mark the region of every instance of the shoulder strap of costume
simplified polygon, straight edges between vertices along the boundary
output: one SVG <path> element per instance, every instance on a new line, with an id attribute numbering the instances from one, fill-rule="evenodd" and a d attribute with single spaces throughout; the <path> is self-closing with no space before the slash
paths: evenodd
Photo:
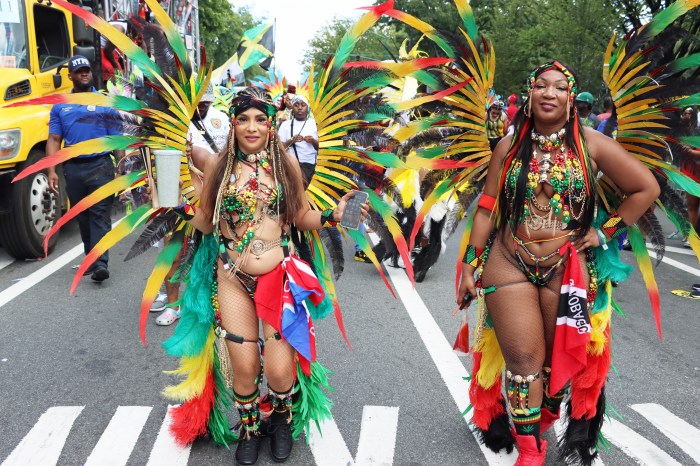
<path id="1" fill-rule="evenodd" d="M 192 122 L 202 135 L 211 148 L 215 153 L 219 153 L 219 149 L 211 136 L 208 132 L 205 126 L 203 125 L 202 120 L 192 120 Z"/>

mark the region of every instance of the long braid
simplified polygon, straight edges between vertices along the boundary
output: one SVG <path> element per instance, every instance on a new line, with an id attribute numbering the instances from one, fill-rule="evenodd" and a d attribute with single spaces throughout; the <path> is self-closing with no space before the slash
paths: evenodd
<path id="1" fill-rule="evenodd" d="M 234 161 L 237 148 L 233 128 L 229 134 L 227 148 L 225 155 L 227 158 L 226 165 L 223 176 L 218 189 L 213 214 L 212 223 L 217 230 L 220 217 L 219 212 L 223 198 L 223 194 L 230 179 L 233 168 L 233 161 Z"/>

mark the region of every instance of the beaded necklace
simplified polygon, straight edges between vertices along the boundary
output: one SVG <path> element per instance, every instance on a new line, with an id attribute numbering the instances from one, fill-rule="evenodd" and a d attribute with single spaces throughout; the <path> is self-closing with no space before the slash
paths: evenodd
<path id="1" fill-rule="evenodd" d="M 575 153 L 564 145 L 562 138 L 566 133 L 563 127 L 560 131 L 549 136 L 543 136 L 533 131 L 530 136 L 537 146 L 530 161 L 522 217 L 519 221 L 524 222 L 531 216 L 538 216 L 531 210 L 531 206 L 542 212 L 557 215 L 562 215 L 561 220 L 563 224 L 568 224 L 572 218 L 579 221 L 584 211 L 586 197 L 583 168 Z M 509 197 L 513 197 L 522 165 L 521 160 L 515 160 L 506 178 L 506 190 Z M 550 183 L 554 192 L 547 205 L 543 205 L 538 202 L 534 192 L 539 183 Z M 581 205 L 577 214 L 573 210 L 575 205 Z M 542 152 L 542 156 L 539 160 L 538 148 Z"/>
<path id="2" fill-rule="evenodd" d="M 259 181 L 259 168 L 261 167 L 270 174 L 272 170 L 266 152 L 262 151 L 255 154 L 243 154 L 240 150 L 237 155 L 238 161 L 238 172 L 234 179 L 230 180 L 230 184 L 224 193 L 221 208 L 221 215 L 229 224 L 231 231 L 237 240 L 236 251 L 241 254 L 255 236 L 255 230 L 263 218 L 262 213 L 256 220 L 255 216 L 259 200 L 271 200 L 275 195 L 274 190 Z M 241 178 L 242 167 L 243 163 L 253 169 L 248 180 L 245 184 L 237 188 L 234 183 Z M 235 228 L 245 223 L 246 227 L 244 233 L 240 236 L 235 232 Z M 233 214 L 238 215 L 238 220 L 233 221 Z"/>

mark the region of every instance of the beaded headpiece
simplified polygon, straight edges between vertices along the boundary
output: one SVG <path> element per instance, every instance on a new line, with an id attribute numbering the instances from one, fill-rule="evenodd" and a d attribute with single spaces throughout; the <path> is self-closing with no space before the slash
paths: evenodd
<path id="1" fill-rule="evenodd" d="M 528 108 L 531 104 L 531 96 L 535 83 L 536 78 L 543 73 L 550 70 L 556 70 L 562 72 L 566 77 L 568 82 L 569 106 L 572 106 L 578 92 L 576 79 L 572 71 L 558 61 L 552 61 L 541 65 L 531 72 L 527 81 L 528 95 L 528 103 L 527 101 Z M 568 118 L 568 113 L 569 109 L 567 106 L 567 120 Z M 529 115 L 530 111 L 525 112 Z"/>

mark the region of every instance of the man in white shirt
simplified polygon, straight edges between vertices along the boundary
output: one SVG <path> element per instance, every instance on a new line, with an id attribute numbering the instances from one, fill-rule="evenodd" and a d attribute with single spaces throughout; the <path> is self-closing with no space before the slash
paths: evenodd
<path id="1" fill-rule="evenodd" d="M 211 106 L 215 98 L 212 87 L 209 86 L 198 105 L 190 123 L 189 132 L 193 147 L 205 149 L 210 154 L 215 154 L 221 152 L 225 147 L 227 142 L 230 129 L 230 121 L 227 115 L 223 112 Z"/>
<path id="2" fill-rule="evenodd" d="M 310 117 L 308 103 L 304 97 L 299 95 L 292 95 L 292 114 L 293 118 L 281 124 L 278 133 L 278 137 L 290 155 L 294 156 L 299 162 L 304 177 L 305 187 L 309 184 L 313 175 L 317 159 L 319 145 L 318 140 L 318 132 L 316 123 L 314 119 Z"/>

